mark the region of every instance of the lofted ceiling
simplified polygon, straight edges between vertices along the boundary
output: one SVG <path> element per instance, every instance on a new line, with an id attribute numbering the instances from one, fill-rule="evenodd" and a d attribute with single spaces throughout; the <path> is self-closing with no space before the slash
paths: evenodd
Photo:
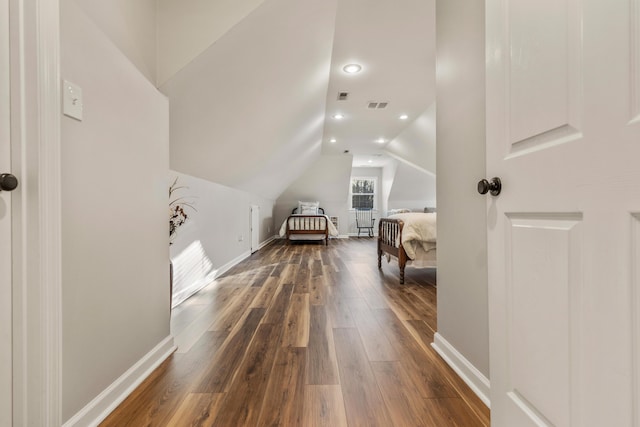
<path id="1" fill-rule="evenodd" d="M 321 156 L 353 156 L 353 165 L 381 167 L 395 160 L 423 172 L 435 172 L 435 135 L 433 131 L 435 78 L 435 0 L 262 0 L 243 0 L 245 4 L 234 25 L 224 22 L 230 28 L 201 51 L 169 66 L 178 70 L 159 87 L 170 99 L 171 169 L 275 199 Z M 361 72 L 348 76 L 342 66 L 355 62 L 362 66 Z M 159 40 L 172 39 L 172 32 L 161 27 Z M 370 101 L 387 103 L 385 108 L 367 108 Z M 338 100 L 338 92 L 348 92 L 347 100 Z M 157 4 L 161 7 L 179 0 L 163 0 Z M 332 118 L 337 112 L 345 115 L 341 121 Z M 409 117 L 400 121 L 401 113 Z M 159 48 L 159 64 L 163 63 Z M 167 75 L 161 68 L 158 75 Z"/>

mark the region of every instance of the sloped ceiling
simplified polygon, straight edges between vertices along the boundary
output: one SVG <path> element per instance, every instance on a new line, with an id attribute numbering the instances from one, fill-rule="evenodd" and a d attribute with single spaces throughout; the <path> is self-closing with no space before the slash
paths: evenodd
<path id="1" fill-rule="evenodd" d="M 432 207 L 436 206 L 435 181 L 435 176 L 423 172 L 402 162 L 398 162 L 398 166 L 389 196 L 389 206 L 396 208 L 404 208 L 413 209 L 427 207 Z M 420 206 L 406 205 L 417 202 L 425 204 L 425 206 L 419 205 Z"/>
<path id="2" fill-rule="evenodd" d="M 157 85 L 161 85 L 206 49 L 261 4 L 265 0 L 157 0 L 157 44 L 161 47 L 158 51 L 157 60 Z M 81 0 L 85 1 L 99 1 L 104 2 L 104 0 Z M 132 0 L 118 0 L 130 2 Z"/>
<path id="3" fill-rule="evenodd" d="M 413 121 L 392 141 L 387 145 L 384 151 L 387 154 L 407 164 L 411 164 L 417 169 L 435 176 L 436 168 L 436 112 L 435 103 L 432 103 L 422 114 Z"/>
<path id="4" fill-rule="evenodd" d="M 335 20 L 336 0 L 267 0 L 159 88 L 170 98 L 171 169 L 276 200 L 279 194 L 320 156 Z"/>
<path id="5" fill-rule="evenodd" d="M 340 202 L 344 203 L 348 200 L 349 194 L 349 185 L 352 167 L 352 157 L 348 155 L 321 155 L 316 162 L 312 165 L 290 186 L 282 193 L 279 199 L 286 202 L 301 200 L 320 200 L 324 202 Z"/>
<path id="6" fill-rule="evenodd" d="M 157 26 L 156 13 L 157 7 L 156 0 L 111 0 L 107 1 L 101 0 L 61 0 L 60 6 L 64 7 L 72 3 L 79 7 L 93 22 L 123 53 L 149 81 L 156 83 L 156 64 Z"/>

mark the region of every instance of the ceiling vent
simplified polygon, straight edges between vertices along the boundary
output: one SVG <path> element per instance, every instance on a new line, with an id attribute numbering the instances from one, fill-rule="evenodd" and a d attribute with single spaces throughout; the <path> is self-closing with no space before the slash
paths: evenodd
<path id="1" fill-rule="evenodd" d="M 383 109 L 387 107 L 388 106 L 388 102 L 377 102 L 371 101 L 369 102 L 368 103 L 368 108 L 371 109 Z"/>
<path id="2" fill-rule="evenodd" d="M 347 92 L 338 92 L 337 100 L 342 101 L 343 101 L 347 100 L 349 93 Z"/>

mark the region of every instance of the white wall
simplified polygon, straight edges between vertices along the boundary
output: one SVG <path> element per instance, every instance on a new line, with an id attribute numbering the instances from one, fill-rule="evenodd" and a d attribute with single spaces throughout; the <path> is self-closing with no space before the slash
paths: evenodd
<path id="1" fill-rule="evenodd" d="M 156 83 L 156 29 L 157 25 L 156 0 L 111 0 L 107 1 L 101 0 L 62 0 L 61 3 L 75 2 L 88 16 L 94 23 L 119 49 L 138 69 L 151 82 Z"/>
<path id="2" fill-rule="evenodd" d="M 84 120 L 80 122 L 67 117 L 62 117 L 62 259 L 63 361 L 62 384 L 63 420 L 69 419 L 169 335 L 169 279 L 168 275 L 169 245 L 167 233 L 168 143 L 168 102 L 136 67 L 72 1 L 65 1 L 61 6 L 61 76 L 79 85 L 84 95 Z"/>
<path id="3" fill-rule="evenodd" d="M 305 172 L 285 190 L 276 201 L 275 214 L 276 234 L 284 220 L 291 214 L 292 209 L 298 205 L 298 201 L 319 201 L 327 216 L 339 216 L 339 234 L 347 235 L 349 218 L 348 207 L 348 198 L 352 159 L 352 155 L 342 155 L 322 155 L 304 171 Z"/>
<path id="4" fill-rule="evenodd" d="M 265 0 L 157 0 L 158 6 L 158 85 L 161 85 L 221 37 Z"/>
<path id="5" fill-rule="evenodd" d="M 250 205 L 258 205 L 260 209 L 260 243 L 266 242 L 274 233 L 273 210 L 274 202 L 248 193 L 187 175 L 170 171 L 171 183 L 177 176 L 179 186 L 185 187 L 175 193 L 175 197 L 182 197 L 196 209 L 185 208 L 189 217 L 184 225 L 178 229 L 170 249 L 174 272 L 174 305 L 190 295 L 219 275 L 234 262 L 250 255 L 251 231 Z"/>
<path id="6" fill-rule="evenodd" d="M 488 302 L 486 238 L 486 199 L 476 192 L 476 182 L 485 177 L 484 0 L 438 0 L 436 6 L 437 22 L 437 162 L 438 234 L 438 332 L 484 375 L 489 378 Z"/>

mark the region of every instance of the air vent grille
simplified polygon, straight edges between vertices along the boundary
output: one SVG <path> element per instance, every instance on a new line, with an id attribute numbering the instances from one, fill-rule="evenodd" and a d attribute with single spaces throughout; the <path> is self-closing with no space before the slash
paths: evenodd
<path id="1" fill-rule="evenodd" d="M 342 101 L 347 100 L 348 98 L 349 93 L 347 92 L 338 92 L 337 100 Z"/>
<path id="2" fill-rule="evenodd" d="M 388 102 L 381 102 L 373 101 L 369 101 L 368 104 L 368 109 L 383 109 L 387 107 L 388 106 Z"/>

